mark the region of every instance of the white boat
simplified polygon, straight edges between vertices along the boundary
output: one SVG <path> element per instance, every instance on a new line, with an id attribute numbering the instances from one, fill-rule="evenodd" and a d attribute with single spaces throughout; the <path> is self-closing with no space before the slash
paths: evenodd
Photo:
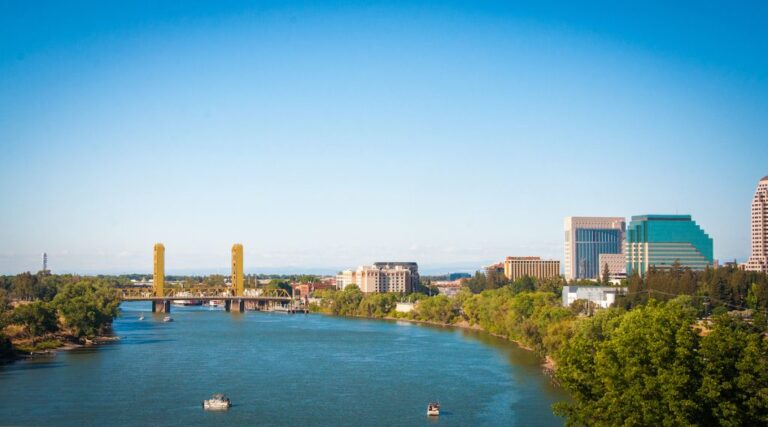
<path id="1" fill-rule="evenodd" d="M 210 399 L 203 400 L 202 405 L 204 410 L 228 410 L 232 405 L 229 399 L 225 395 L 221 394 L 213 394 Z"/>
<path id="2" fill-rule="evenodd" d="M 440 412 L 440 404 L 437 402 L 430 402 L 428 405 L 427 412 L 427 416 L 439 416 Z"/>
<path id="3" fill-rule="evenodd" d="M 144 320 L 144 316 L 143 313 L 141 313 L 139 318 L 138 319 L 139 321 L 143 321 Z"/>
<path id="4" fill-rule="evenodd" d="M 172 322 L 173 320 L 173 319 L 170 315 L 166 315 L 163 319 L 163 322 Z"/>
<path id="5" fill-rule="evenodd" d="M 208 305 L 214 307 L 218 306 L 222 306 L 224 305 L 224 301 L 222 300 L 209 300 Z"/>

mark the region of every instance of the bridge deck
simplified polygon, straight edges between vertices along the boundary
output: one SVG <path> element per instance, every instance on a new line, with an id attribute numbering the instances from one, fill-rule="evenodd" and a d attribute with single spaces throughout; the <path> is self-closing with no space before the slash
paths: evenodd
<path id="1" fill-rule="evenodd" d="M 185 301 L 189 300 L 194 301 L 229 300 L 256 301 L 292 301 L 291 297 L 256 296 L 165 296 L 161 297 L 151 296 L 121 296 L 121 301 Z"/>

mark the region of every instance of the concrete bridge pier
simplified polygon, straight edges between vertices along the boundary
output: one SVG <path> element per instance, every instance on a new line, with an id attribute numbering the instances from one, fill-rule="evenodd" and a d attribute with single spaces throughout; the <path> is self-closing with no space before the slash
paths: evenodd
<path id="1" fill-rule="evenodd" d="M 170 313 L 171 309 L 171 303 L 168 299 L 164 301 L 152 301 L 152 312 L 155 313 Z"/>
<path id="2" fill-rule="evenodd" d="M 245 312 L 245 301 L 241 299 L 226 299 L 225 302 L 225 311 L 230 312 Z"/>

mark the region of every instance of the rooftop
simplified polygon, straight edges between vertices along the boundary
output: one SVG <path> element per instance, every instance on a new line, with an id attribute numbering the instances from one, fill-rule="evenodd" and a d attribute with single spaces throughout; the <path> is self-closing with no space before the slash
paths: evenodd
<path id="1" fill-rule="evenodd" d="M 631 216 L 632 221 L 651 221 L 655 220 L 674 221 L 688 221 L 692 220 L 691 215 L 683 215 L 653 214 L 649 214 L 645 215 Z"/>

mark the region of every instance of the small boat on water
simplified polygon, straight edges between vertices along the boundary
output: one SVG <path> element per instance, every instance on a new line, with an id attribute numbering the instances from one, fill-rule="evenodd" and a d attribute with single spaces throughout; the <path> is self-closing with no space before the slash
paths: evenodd
<path id="1" fill-rule="evenodd" d="M 427 412 L 427 416 L 439 416 L 440 412 L 440 404 L 437 402 L 430 402 L 428 405 Z"/>
<path id="2" fill-rule="evenodd" d="M 163 318 L 163 322 L 173 322 L 173 318 L 169 315 L 167 315 Z"/>
<path id="3" fill-rule="evenodd" d="M 228 410 L 232 405 L 229 398 L 228 398 L 223 394 L 213 394 L 210 399 L 203 400 L 202 405 L 204 410 Z"/>
<path id="4" fill-rule="evenodd" d="M 138 319 L 139 321 L 143 321 L 144 320 L 144 316 L 143 313 L 141 313 Z"/>

